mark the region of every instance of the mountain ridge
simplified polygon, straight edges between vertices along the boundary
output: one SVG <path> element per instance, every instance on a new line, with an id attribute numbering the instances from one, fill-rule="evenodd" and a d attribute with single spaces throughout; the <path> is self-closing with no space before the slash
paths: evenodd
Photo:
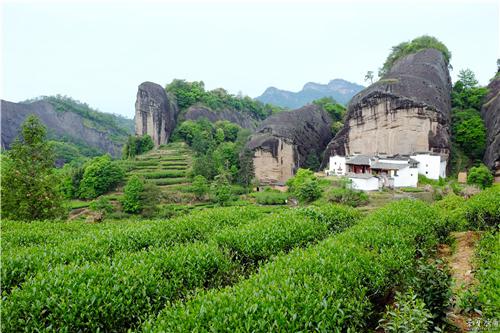
<path id="1" fill-rule="evenodd" d="M 282 89 L 272 86 L 266 88 L 262 95 L 255 98 L 255 99 L 264 103 L 267 103 L 283 107 L 287 107 L 292 109 L 301 107 L 317 99 L 325 97 L 331 97 L 340 103 L 346 105 L 352 97 L 366 87 L 343 79 L 335 78 L 337 79 L 330 80 L 327 84 L 323 84 L 310 81 L 304 84 L 303 88 L 299 91 L 295 92 Z"/>

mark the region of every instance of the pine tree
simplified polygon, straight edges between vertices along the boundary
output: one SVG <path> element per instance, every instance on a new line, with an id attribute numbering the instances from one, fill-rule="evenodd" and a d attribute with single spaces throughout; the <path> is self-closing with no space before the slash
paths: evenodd
<path id="1" fill-rule="evenodd" d="M 35 220 L 50 219 L 62 217 L 64 213 L 60 182 L 54 173 L 55 155 L 51 145 L 46 140 L 46 129 L 36 116 L 30 115 L 23 123 L 20 134 L 13 143 L 11 149 L 2 160 L 2 189 L 1 193 L 2 203 L 2 216 L 9 219 L 30 221 Z"/>

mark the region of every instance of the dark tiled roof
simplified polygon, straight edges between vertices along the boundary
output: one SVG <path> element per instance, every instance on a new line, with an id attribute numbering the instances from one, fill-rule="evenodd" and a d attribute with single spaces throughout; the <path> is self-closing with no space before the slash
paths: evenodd
<path id="1" fill-rule="evenodd" d="M 403 169 L 409 166 L 409 164 L 388 163 L 387 163 L 376 162 L 372 164 L 371 168 L 374 169 L 393 170 L 398 170 Z"/>
<path id="2" fill-rule="evenodd" d="M 370 156 L 364 155 L 357 155 L 347 158 L 346 162 L 347 164 L 356 165 L 370 165 Z"/>

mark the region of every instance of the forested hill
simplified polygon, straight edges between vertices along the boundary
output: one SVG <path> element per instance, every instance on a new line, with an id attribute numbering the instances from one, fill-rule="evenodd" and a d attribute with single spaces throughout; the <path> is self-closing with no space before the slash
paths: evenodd
<path id="1" fill-rule="evenodd" d="M 65 162 L 85 156 L 95 156 L 108 153 L 115 157 L 120 156 L 122 147 L 128 136 L 134 132 L 134 123 L 132 119 L 128 119 L 121 116 L 97 111 L 86 104 L 75 100 L 69 97 L 57 95 L 58 96 L 45 96 L 17 103 L 1 100 L 1 143 L 2 149 L 8 149 L 18 134 L 21 125 L 27 116 L 31 114 L 38 116 L 47 128 L 48 138 L 53 141 L 57 157 L 60 162 Z"/>
<path id="2" fill-rule="evenodd" d="M 267 88 L 262 95 L 256 98 L 258 101 L 292 109 L 301 107 L 315 100 L 325 97 L 330 97 L 342 104 L 346 105 L 352 97 L 364 88 L 363 86 L 341 79 L 335 79 L 326 84 L 321 84 L 312 82 L 306 83 L 301 91 L 293 92 L 272 87 Z"/>

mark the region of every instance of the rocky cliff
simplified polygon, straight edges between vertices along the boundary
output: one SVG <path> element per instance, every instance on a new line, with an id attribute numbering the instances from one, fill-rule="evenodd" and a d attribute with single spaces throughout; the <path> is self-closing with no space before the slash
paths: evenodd
<path id="1" fill-rule="evenodd" d="M 429 151 L 440 154 L 448 160 L 450 148 L 450 115 L 451 103 L 450 99 L 451 87 L 451 82 L 447 65 L 442 53 L 434 49 L 426 49 L 404 57 L 395 62 L 387 74 L 378 81 L 354 96 L 349 104 L 344 126 L 330 143 L 325 152 L 322 167 L 326 167 L 330 155 L 336 154 L 343 155 L 356 153 L 371 154 L 376 153 L 399 154 L 406 154 L 419 151 Z"/>
<path id="2" fill-rule="evenodd" d="M 364 87 L 360 85 L 341 79 L 335 79 L 326 84 L 321 84 L 312 82 L 306 83 L 302 89 L 297 92 L 293 92 L 272 87 L 267 88 L 262 95 L 256 98 L 259 101 L 283 107 L 294 108 L 299 108 L 317 99 L 325 97 L 332 97 L 338 102 L 345 105 L 357 93 L 361 91 Z"/>
<path id="3" fill-rule="evenodd" d="M 485 165 L 494 170 L 500 170 L 500 70 L 488 86 L 489 92 L 485 99 L 481 112 L 483 118 L 487 129 L 487 145 L 484 158 Z"/>
<path id="4" fill-rule="evenodd" d="M 233 110 L 226 109 L 214 111 L 202 106 L 190 106 L 183 115 L 184 120 L 192 120 L 194 121 L 200 119 L 205 118 L 211 122 L 226 120 L 236 124 L 243 128 L 253 130 L 257 129 L 258 121 L 247 114 Z"/>
<path id="5" fill-rule="evenodd" d="M 152 82 L 144 82 L 139 85 L 135 106 L 135 127 L 136 135 L 150 135 L 153 141 L 156 146 L 167 142 L 175 127 L 178 113 L 178 106 L 168 97 L 164 88 L 157 84 Z"/>
<path id="6" fill-rule="evenodd" d="M 103 153 L 108 153 L 116 157 L 120 156 L 122 147 L 130 133 L 125 129 L 120 127 L 114 119 L 115 116 L 94 111 L 84 110 L 79 113 L 71 106 L 81 107 L 84 103 L 78 104 L 67 103 L 72 101 L 68 99 L 50 98 L 48 100 L 41 100 L 29 103 L 15 103 L 1 100 L 1 145 L 3 149 L 8 149 L 18 134 L 22 123 L 28 115 L 33 114 L 37 116 L 44 124 L 47 128 L 48 136 L 51 139 L 74 143 L 91 147 L 96 148 Z M 98 121 L 101 119 L 106 119 L 106 124 Z"/>
<path id="7" fill-rule="evenodd" d="M 246 147 L 254 152 L 253 159 L 256 177 L 262 184 L 277 183 L 283 183 L 294 175 L 295 171 L 304 164 L 309 155 L 313 154 L 319 157 L 331 138 L 331 116 L 315 105 L 309 105 L 293 111 L 282 112 L 265 120 L 251 137 Z"/>

